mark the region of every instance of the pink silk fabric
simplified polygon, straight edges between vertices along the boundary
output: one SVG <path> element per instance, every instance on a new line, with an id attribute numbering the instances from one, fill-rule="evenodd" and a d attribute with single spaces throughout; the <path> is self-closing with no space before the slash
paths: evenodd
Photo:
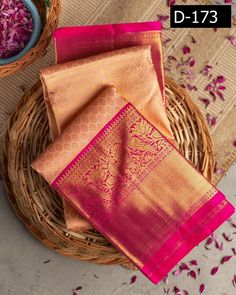
<path id="1" fill-rule="evenodd" d="M 151 45 L 151 49 L 152 59 L 157 76 L 160 89 L 163 97 L 163 101 L 165 101 L 164 84 L 164 73 L 163 56 L 161 35 L 162 27 L 161 23 L 157 21 L 152 22 L 130 23 L 84 26 L 59 28 L 54 33 L 54 38 L 56 61 L 58 64 L 106 52 L 107 51 L 124 48 L 132 46 L 145 45 Z"/>
<path id="2" fill-rule="evenodd" d="M 62 196 L 118 249 L 124 253 L 152 282 L 157 283 L 195 246 L 210 234 L 234 213 L 234 208 L 226 199 L 224 195 L 208 182 L 180 153 L 171 142 L 130 103 L 123 98 L 113 87 L 108 87 L 94 99 L 36 160 L 32 164 L 33 168 L 41 174 L 51 185 Z M 102 112 L 102 119 L 91 125 L 93 117 L 99 117 Z M 81 140 L 81 132 L 84 135 Z"/>

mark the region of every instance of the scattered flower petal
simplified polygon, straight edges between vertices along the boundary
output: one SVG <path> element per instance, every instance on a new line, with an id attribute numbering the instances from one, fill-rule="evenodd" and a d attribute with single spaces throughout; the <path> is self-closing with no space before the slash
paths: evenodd
<path id="1" fill-rule="evenodd" d="M 209 84 L 205 87 L 205 91 L 209 91 L 212 90 L 212 86 L 213 85 Z"/>
<path id="2" fill-rule="evenodd" d="M 236 147 L 236 139 L 233 143 L 233 146 Z"/>
<path id="3" fill-rule="evenodd" d="M 136 282 L 137 278 L 137 276 L 135 275 L 133 276 L 132 276 L 130 281 L 130 285 Z"/>
<path id="4" fill-rule="evenodd" d="M 189 63 L 189 66 L 192 67 L 194 66 L 196 61 L 194 60 L 196 59 L 191 59 Z"/>
<path id="5" fill-rule="evenodd" d="M 220 99 L 224 101 L 225 100 L 223 94 L 219 91 L 216 92 L 216 93 Z"/>
<path id="6" fill-rule="evenodd" d="M 210 237 L 206 240 L 205 247 L 206 250 L 210 250 L 209 249 L 207 246 L 213 243 L 213 237 L 212 236 Z"/>
<path id="7" fill-rule="evenodd" d="M 222 241 L 219 247 L 219 250 L 222 251 L 224 247 L 223 248 L 223 243 Z"/>
<path id="8" fill-rule="evenodd" d="M 162 282 L 164 283 L 168 283 L 168 274 L 163 278 Z"/>
<path id="9" fill-rule="evenodd" d="M 181 274 L 183 272 L 181 271 L 183 270 L 179 269 L 174 271 L 171 273 L 175 276 L 177 276 Z"/>
<path id="10" fill-rule="evenodd" d="M 168 67 L 164 67 L 164 69 L 166 72 L 170 72 L 171 74 L 172 70 Z"/>
<path id="11" fill-rule="evenodd" d="M 209 93 L 212 97 L 214 101 L 216 100 L 216 96 L 214 92 L 213 91 L 209 91 Z"/>
<path id="12" fill-rule="evenodd" d="M 189 275 L 190 276 L 195 279 L 196 279 L 196 275 L 195 271 L 192 270 L 188 273 Z"/>
<path id="13" fill-rule="evenodd" d="M 191 43 L 195 44 L 197 42 L 195 38 L 192 36 L 191 37 Z"/>
<path id="14" fill-rule="evenodd" d="M 218 271 L 219 267 L 214 267 L 211 271 L 211 275 L 215 275 Z"/>
<path id="15" fill-rule="evenodd" d="M 225 86 L 221 85 L 220 85 L 216 88 L 219 90 L 225 90 L 227 88 Z"/>
<path id="16" fill-rule="evenodd" d="M 224 3 L 228 4 L 232 4 L 232 0 L 224 0 Z"/>
<path id="17" fill-rule="evenodd" d="M 192 85 L 188 83 L 186 85 L 188 90 L 190 91 L 195 90 L 193 91 L 197 91 L 197 87 L 194 85 Z"/>
<path id="18" fill-rule="evenodd" d="M 80 286 L 74 289 L 73 290 L 73 295 L 78 295 L 79 294 L 79 290 L 80 290 L 83 288 Z"/>
<path id="19" fill-rule="evenodd" d="M 190 270 L 189 266 L 185 263 L 182 262 L 180 266 L 180 269 L 183 270 Z"/>
<path id="20" fill-rule="evenodd" d="M 232 45 L 236 47 L 236 37 L 234 36 L 228 36 L 227 38 L 231 43 Z"/>
<path id="21" fill-rule="evenodd" d="M 214 169 L 214 173 L 218 176 L 222 175 L 225 171 L 220 167 L 217 166 L 217 162 Z"/>
<path id="22" fill-rule="evenodd" d="M 217 117 L 213 116 L 208 113 L 207 112 L 206 117 L 207 121 L 209 126 L 212 127 L 216 125 L 217 121 Z"/>
<path id="23" fill-rule="evenodd" d="M 236 228 L 236 223 L 233 222 L 232 218 L 230 218 L 226 221 L 228 221 L 232 227 Z"/>
<path id="24" fill-rule="evenodd" d="M 236 275 L 234 275 L 232 281 L 234 287 L 236 287 Z"/>
<path id="25" fill-rule="evenodd" d="M 163 46 L 166 47 L 168 46 L 169 42 L 170 42 L 173 40 L 169 38 L 163 41 Z"/>
<path id="26" fill-rule="evenodd" d="M 189 47 L 185 45 L 183 48 L 183 54 L 189 54 L 191 50 L 190 47 Z"/>
<path id="27" fill-rule="evenodd" d="M 177 287 L 175 287 L 174 286 L 173 291 L 175 294 L 176 295 L 188 295 L 189 294 L 187 290 L 181 290 Z"/>
<path id="28" fill-rule="evenodd" d="M 191 265 L 197 266 L 198 265 L 197 260 L 192 260 L 188 263 Z"/>
<path id="29" fill-rule="evenodd" d="M 231 242 L 233 239 L 230 238 L 230 234 L 223 233 L 222 235 L 227 242 Z"/>
<path id="30" fill-rule="evenodd" d="M 175 294 L 181 290 L 177 287 L 175 286 L 174 286 L 173 291 Z"/>
<path id="31" fill-rule="evenodd" d="M 224 256 L 221 261 L 221 264 L 223 264 L 229 261 L 232 257 L 232 254 L 231 256 L 227 255 L 229 256 Z"/>
<path id="32" fill-rule="evenodd" d="M 158 22 L 159 21 L 162 23 L 168 20 L 169 20 L 170 17 L 167 15 L 157 15 Z"/>
<path id="33" fill-rule="evenodd" d="M 176 0 L 167 0 L 167 6 L 169 7 L 175 4 L 176 2 Z"/>
<path id="34" fill-rule="evenodd" d="M 225 80 L 224 76 L 217 76 L 216 81 L 217 83 L 221 83 L 225 82 Z"/>
<path id="35" fill-rule="evenodd" d="M 172 61 L 177 61 L 177 60 L 173 55 L 169 55 L 167 59 L 169 59 L 167 60 L 171 62 Z"/>
<path id="36" fill-rule="evenodd" d="M 188 291 L 184 290 L 180 290 L 180 291 L 175 294 L 178 295 L 188 295 L 189 294 Z"/>
<path id="37" fill-rule="evenodd" d="M 206 109 L 209 105 L 210 103 L 210 100 L 207 98 L 199 98 L 199 99 L 204 105 Z"/>
<path id="38" fill-rule="evenodd" d="M 216 241 L 215 239 L 215 248 L 218 249 L 220 248 L 220 244 L 217 239 Z"/>
<path id="39" fill-rule="evenodd" d="M 166 287 L 163 288 L 164 294 L 169 294 L 170 290 L 170 288 L 167 289 Z"/>
<path id="40" fill-rule="evenodd" d="M 201 294 L 204 292 L 205 286 L 204 284 L 201 284 L 199 288 L 200 295 Z"/>
<path id="41" fill-rule="evenodd" d="M 208 75 L 210 71 L 212 68 L 213 67 L 209 65 L 205 65 L 203 69 L 202 68 L 201 73 L 204 75 Z"/>

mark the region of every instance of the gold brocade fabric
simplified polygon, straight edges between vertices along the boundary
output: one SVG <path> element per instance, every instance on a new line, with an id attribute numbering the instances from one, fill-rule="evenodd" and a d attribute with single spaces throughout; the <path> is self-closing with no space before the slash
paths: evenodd
<path id="1" fill-rule="evenodd" d="M 51 132 L 54 140 L 64 129 L 93 99 L 102 89 L 108 85 L 113 85 L 132 103 L 136 106 L 138 110 L 168 138 L 173 139 L 163 100 L 159 86 L 151 55 L 151 47 L 147 45 L 145 46 L 136 46 L 108 52 L 90 57 L 69 62 L 51 67 L 46 69 L 41 72 L 41 76 Z M 73 231 L 79 231 L 86 228 L 84 219 L 82 219 L 82 224 L 80 224 L 81 217 L 78 216 L 67 202 L 64 202 L 65 220 L 66 218 L 67 228 Z M 104 123 L 102 104 L 94 109 L 94 114 L 100 114 L 97 118 L 91 114 L 87 119 L 83 119 L 84 123 L 89 122 L 87 129 L 80 133 L 81 142 L 88 139 L 86 132 L 93 130 L 93 125 Z M 87 225 L 88 229 L 91 226 Z"/>
<path id="2" fill-rule="evenodd" d="M 109 85 L 114 85 L 121 94 L 127 97 L 128 101 L 135 105 L 140 112 L 149 119 L 151 123 L 158 127 L 166 137 L 173 140 L 173 137 L 165 110 L 161 93 L 152 61 L 151 55 L 150 46 L 135 46 L 127 48 L 108 52 L 86 58 L 73 61 L 50 67 L 41 71 L 41 78 L 44 90 L 44 95 L 48 112 L 50 128 L 52 131 L 52 137 L 55 138 L 74 118 L 82 109 L 86 107 L 99 92 L 105 87 Z"/>

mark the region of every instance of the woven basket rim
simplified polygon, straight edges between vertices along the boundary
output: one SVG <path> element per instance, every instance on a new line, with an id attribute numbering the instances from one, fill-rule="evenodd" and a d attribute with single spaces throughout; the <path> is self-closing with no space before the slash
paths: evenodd
<path id="1" fill-rule="evenodd" d="M 23 57 L 16 61 L 5 65 L 0 66 L 0 78 L 13 74 L 21 70 L 32 63 L 39 57 L 44 55 L 45 51 L 49 44 L 51 40 L 53 32 L 57 28 L 60 14 L 61 10 L 61 0 L 51 0 L 50 3 L 50 7 L 45 9 L 47 9 L 46 18 L 46 22 L 44 26 L 43 30 L 38 41 L 35 46 L 28 51 Z M 39 0 L 34 0 L 37 1 Z"/>

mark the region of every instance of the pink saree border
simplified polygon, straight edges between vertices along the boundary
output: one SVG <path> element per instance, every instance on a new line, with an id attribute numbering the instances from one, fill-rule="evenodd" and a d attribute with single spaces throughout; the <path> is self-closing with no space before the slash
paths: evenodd
<path id="1" fill-rule="evenodd" d="M 91 140 L 77 155 L 62 171 L 55 179 L 52 183 L 51 186 L 54 188 L 56 188 L 58 182 L 63 176 L 65 174 L 74 166 L 74 164 L 78 162 L 81 158 L 85 154 L 92 148 L 103 134 L 108 130 L 110 126 L 118 120 L 126 110 L 132 106 L 130 103 L 127 103 L 121 108 L 111 120 L 107 122 L 103 128 L 98 132 L 96 136 L 94 136 Z"/>
<path id="2" fill-rule="evenodd" d="M 175 231 L 160 247 L 145 265 L 140 269 L 152 282 L 156 284 L 165 277 L 168 272 L 197 245 L 206 238 L 234 213 L 235 209 L 226 199 L 222 193 L 218 191 L 214 196 L 192 215 L 188 219 L 186 222 L 178 224 Z M 55 189 L 70 202 L 73 207 L 74 205 L 72 201 L 58 188 L 58 183 L 63 177 L 73 166 L 76 163 L 94 146 L 99 139 L 122 115 L 133 104 L 127 103 L 116 114 L 77 155 L 63 170 L 56 178 L 51 185 Z M 106 234 L 96 221 L 92 221 L 93 225 L 112 243 L 114 242 Z M 176 147 L 172 145 L 179 153 L 183 157 Z M 84 212 L 79 212 L 86 218 Z M 211 215 L 205 220 L 210 211 Z M 138 110 L 136 111 L 146 120 Z M 217 212 L 217 206 L 221 206 L 221 207 Z M 199 173 L 197 169 L 194 166 L 193 168 Z M 192 163 L 188 161 L 192 166 Z M 81 211 L 77 208 L 78 211 Z"/>
<path id="3" fill-rule="evenodd" d="M 116 32 L 123 33 L 130 32 L 151 31 L 162 31 L 162 26 L 161 22 L 157 21 L 152 21 L 150 22 L 141 22 L 131 23 L 109 24 L 103 24 L 87 26 L 80 26 L 62 27 L 55 30 L 53 34 L 54 40 L 56 39 L 58 34 L 63 37 L 75 34 L 76 33 L 82 33 L 86 34 L 88 33 L 99 34 L 97 33 L 103 34 L 109 31 L 111 32 L 115 30 Z"/>
<path id="4" fill-rule="evenodd" d="M 197 245 L 206 238 L 213 232 L 225 221 L 234 213 L 235 209 L 231 204 L 227 202 L 225 206 L 221 209 L 219 213 L 214 216 L 203 226 L 200 225 L 202 221 L 210 211 L 222 202 L 226 200 L 224 195 L 220 192 L 217 192 L 214 196 L 197 211 L 183 224 L 179 227 L 176 231 L 156 252 L 151 259 L 141 270 L 152 282 L 156 284 L 163 279 L 168 272 Z M 174 251 L 173 250 L 170 256 L 171 249 L 172 251 L 174 245 L 178 245 L 178 243 L 181 243 L 179 247 Z M 160 257 L 164 257 L 164 261 L 160 262 Z"/>

